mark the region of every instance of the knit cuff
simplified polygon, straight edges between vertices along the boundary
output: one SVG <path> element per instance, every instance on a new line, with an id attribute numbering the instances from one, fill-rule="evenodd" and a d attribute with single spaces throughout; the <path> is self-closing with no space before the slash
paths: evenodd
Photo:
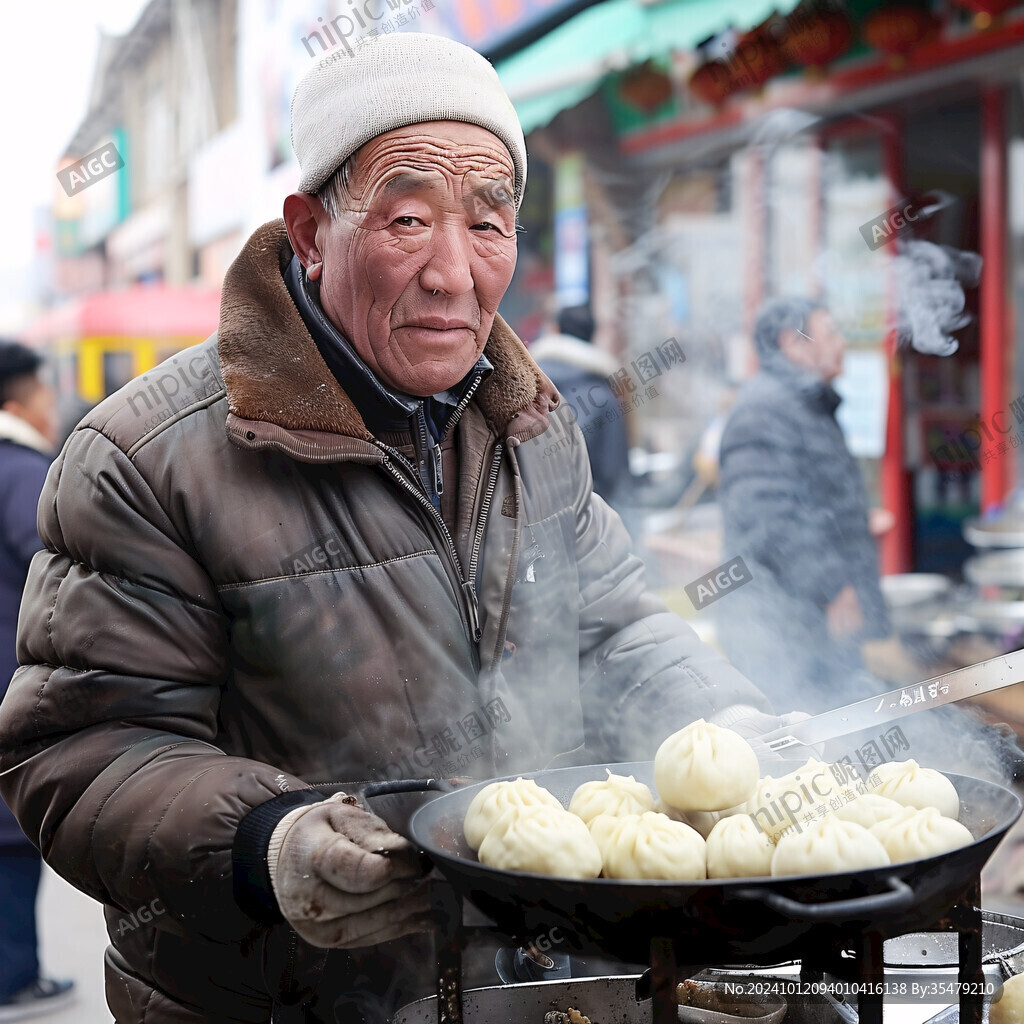
<path id="1" fill-rule="evenodd" d="M 278 821 L 268 841 L 266 858 L 267 862 L 268 874 L 272 887 L 275 879 L 278 859 L 287 834 L 294 822 L 311 808 L 315 805 L 302 805 L 290 811 Z"/>
<path id="2" fill-rule="evenodd" d="M 233 891 L 236 902 L 245 913 L 259 921 L 273 923 L 282 919 L 272 887 L 267 857 L 269 842 L 278 823 L 294 809 L 320 802 L 325 799 L 324 794 L 314 788 L 286 792 L 253 808 L 240 822 L 236 832 L 232 850 L 233 880 Z"/>
<path id="3" fill-rule="evenodd" d="M 734 704 L 726 707 L 707 717 L 707 721 L 722 728 L 731 728 L 737 723 L 745 719 L 765 714 L 760 709 L 752 705 Z"/>

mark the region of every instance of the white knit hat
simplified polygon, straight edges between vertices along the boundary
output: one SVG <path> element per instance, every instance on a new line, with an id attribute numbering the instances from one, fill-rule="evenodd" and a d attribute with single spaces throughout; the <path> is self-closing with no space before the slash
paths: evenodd
<path id="1" fill-rule="evenodd" d="M 291 104 L 291 143 L 301 168 L 300 191 L 314 194 L 349 156 L 374 137 L 393 129 L 427 121 L 448 120 L 473 123 L 493 132 L 507 147 L 515 169 L 514 192 L 516 210 L 521 206 L 527 173 L 525 141 L 518 117 L 491 64 L 469 46 L 433 34 L 397 32 L 371 39 L 352 53 L 339 49 L 331 58 L 323 58 L 306 73 L 296 87 Z"/>

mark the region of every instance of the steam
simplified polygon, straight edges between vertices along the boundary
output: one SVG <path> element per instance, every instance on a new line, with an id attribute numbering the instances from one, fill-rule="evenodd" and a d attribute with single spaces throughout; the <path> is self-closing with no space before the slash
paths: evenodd
<path id="1" fill-rule="evenodd" d="M 969 776 L 1003 784 L 1020 775 L 1024 764 L 1024 755 L 1012 730 L 989 724 L 970 706 L 958 703 L 922 711 L 864 731 L 829 741 L 825 746 L 825 757 L 830 760 L 848 757 L 855 763 L 870 760 L 871 744 L 888 760 L 904 760 L 912 758 L 922 765 L 949 773 Z M 894 689 L 894 685 L 861 670 L 850 674 L 845 685 L 838 685 L 826 695 L 816 693 L 811 701 L 804 687 L 785 683 L 777 676 L 775 688 L 764 687 L 777 711 L 804 710 L 813 713 Z M 886 749 L 879 734 L 897 726 L 906 738 L 907 748 L 893 752 Z"/>
<path id="2" fill-rule="evenodd" d="M 892 724 L 899 726 L 907 738 L 910 750 L 899 753 L 895 759 L 913 758 L 920 764 L 938 769 L 945 773 L 965 775 L 1004 785 L 1020 772 L 1022 754 L 1012 730 L 1004 731 L 983 721 L 978 712 L 965 704 L 946 706 L 903 718 Z"/>
<path id="3" fill-rule="evenodd" d="M 971 322 L 971 317 L 964 309 L 966 301 L 964 287 L 975 287 L 980 279 L 982 258 L 975 253 L 916 239 L 903 239 L 894 260 L 897 288 L 898 314 L 897 328 L 900 344 L 909 344 L 917 351 L 925 354 L 947 356 L 957 351 L 959 343 L 953 334 Z"/>

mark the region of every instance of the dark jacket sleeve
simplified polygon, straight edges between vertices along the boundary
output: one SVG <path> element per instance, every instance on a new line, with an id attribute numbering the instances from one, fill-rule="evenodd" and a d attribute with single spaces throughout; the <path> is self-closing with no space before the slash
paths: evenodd
<path id="1" fill-rule="evenodd" d="M 16 451 L 17 464 L 7 476 L 0 500 L 0 536 L 26 570 L 34 554 L 42 547 L 37 528 L 37 506 L 50 464 L 44 455 L 26 449 Z"/>
<path id="2" fill-rule="evenodd" d="M 715 650 L 701 641 L 690 627 L 645 587 L 643 562 L 632 551 L 630 538 L 618 515 L 592 490 L 590 470 L 581 445 L 571 446 L 576 455 L 576 551 L 580 588 L 580 632 L 581 682 L 584 722 L 588 737 L 611 760 L 650 759 L 660 742 L 674 731 L 699 718 L 706 718 L 728 706 L 740 703 L 771 712 L 767 698 Z"/>
<path id="3" fill-rule="evenodd" d="M 787 592 L 823 608 L 837 595 L 849 577 L 849 568 L 844 564 L 842 538 L 838 536 L 834 516 L 815 499 L 798 491 L 803 459 L 803 440 L 798 429 L 780 414 L 780 410 L 754 404 L 736 409 L 726 425 L 721 445 L 719 495 L 727 536 L 741 547 L 736 553 L 769 569 Z"/>
<path id="4" fill-rule="evenodd" d="M 190 544 L 129 457 L 101 432 L 79 427 L 54 466 L 40 500 L 40 532 L 45 548 L 32 559 L 18 636 L 19 667 L 0 710 L 0 790 L 25 831 L 57 872 L 94 898 L 128 912 L 158 897 L 168 912 L 155 925 L 229 939 L 249 932 L 255 922 L 239 908 L 233 893 L 232 849 L 238 825 L 253 809 L 282 793 L 308 788 L 300 779 L 267 764 L 225 754 L 216 744 L 221 689 L 229 679 L 227 621 L 213 583 L 190 551 Z"/>
<path id="5" fill-rule="evenodd" d="M 629 445 L 625 422 L 611 389 L 605 381 L 600 380 L 588 390 L 588 399 L 596 405 L 587 422 L 581 424 L 586 440 L 593 477 L 593 489 L 615 507 L 629 498 L 630 485 L 629 464 Z M 598 405 L 597 398 L 603 398 L 602 404 Z M 609 410 L 612 414 L 610 419 L 606 414 Z"/>

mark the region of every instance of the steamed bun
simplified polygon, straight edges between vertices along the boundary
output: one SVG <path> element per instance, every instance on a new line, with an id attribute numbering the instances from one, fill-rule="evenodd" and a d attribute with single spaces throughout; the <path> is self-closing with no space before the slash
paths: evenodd
<path id="1" fill-rule="evenodd" d="M 709 878 L 729 878 L 767 876 L 771 874 L 771 863 L 775 848 L 771 841 L 748 814 L 738 814 L 720 819 L 712 829 L 706 840 L 707 874 Z"/>
<path id="2" fill-rule="evenodd" d="M 655 755 L 654 766 L 655 785 L 661 798 L 672 807 L 681 811 L 712 811 L 732 807 L 745 801 L 756 791 L 759 772 L 757 758 L 749 743 L 735 732 L 699 719 L 662 741 Z"/>
<path id="3" fill-rule="evenodd" d="M 736 814 L 745 813 L 748 807 L 748 801 L 735 806 L 735 807 L 712 811 L 681 811 L 672 807 L 660 798 L 655 802 L 653 810 L 664 814 L 673 820 L 682 822 L 695 829 L 706 839 L 716 824 L 721 820 Z"/>
<path id="4" fill-rule="evenodd" d="M 574 793 L 568 809 L 588 823 L 595 817 L 603 814 L 615 816 L 638 814 L 654 809 L 654 799 L 649 787 L 630 776 L 615 775 L 608 770 L 608 779 L 584 783 Z"/>
<path id="5" fill-rule="evenodd" d="M 893 863 L 915 860 L 939 855 L 969 844 L 973 841 L 973 836 L 965 826 L 957 821 L 941 815 L 935 807 L 928 807 L 918 810 L 903 807 L 899 816 L 887 818 L 873 826 L 870 831 L 884 846 Z"/>
<path id="6" fill-rule="evenodd" d="M 906 808 L 894 800 L 874 793 L 866 793 L 839 808 L 834 812 L 836 816 L 844 820 L 854 822 L 870 830 L 875 825 L 888 819 L 902 816 Z"/>
<path id="7" fill-rule="evenodd" d="M 463 827 L 467 842 L 473 850 L 478 850 L 486 834 L 503 812 L 510 808 L 536 805 L 562 809 L 562 805 L 554 796 L 531 779 L 518 778 L 514 781 L 499 781 L 486 786 L 476 794 L 467 811 Z"/>
<path id="8" fill-rule="evenodd" d="M 999 996 L 990 1004 L 989 1013 L 989 1024 L 1024 1024 L 1024 975 L 1015 975 L 1003 983 Z"/>
<path id="9" fill-rule="evenodd" d="M 706 878 L 705 840 L 691 827 L 650 810 L 641 814 L 618 817 L 601 815 L 591 821 L 591 834 L 600 850 L 604 877 L 627 879 L 693 880 Z"/>
<path id="10" fill-rule="evenodd" d="M 903 805 L 917 808 L 936 807 L 944 817 L 956 819 L 959 813 L 959 799 L 954 785 L 940 771 L 921 767 L 914 759 L 901 762 L 894 762 L 892 768 L 880 766 L 872 773 L 882 775 L 882 782 L 874 788 L 874 792 L 892 799 Z"/>
<path id="11" fill-rule="evenodd" d="M 480 862 L 494 868 L 569 878 L 594 878 L 600 874 L 602 865 L 601 853 L 582 820 L 562 808 L 539 804 L 527 806 L 513 806 L 503 812 L 485 835 L 478 852 Z"/>
<path id="12" fill-rule="evenodd" d="M 808 814 L 818 817 L 831 812 L 830 799 L 839 787 L 827 763 L 812 758 L 791 773 L 775 778 L 767 776 L 759 781 L 756 796 L 747 802 L 747 812 L 751 814 L 762 831 L 774 842 L 788 829 L 803 822 Z"/>
<path id="13" fill-rule="evenodd" d="M 793 830 L 783 835 L 776 845 L 771 865 L 771 875 L 776 876 L 787 875 L 840 873 L 880 867 L 890 863 L 890 859 L 879 839 L 862 826 L 830 815 L 800 831 Z"/>

